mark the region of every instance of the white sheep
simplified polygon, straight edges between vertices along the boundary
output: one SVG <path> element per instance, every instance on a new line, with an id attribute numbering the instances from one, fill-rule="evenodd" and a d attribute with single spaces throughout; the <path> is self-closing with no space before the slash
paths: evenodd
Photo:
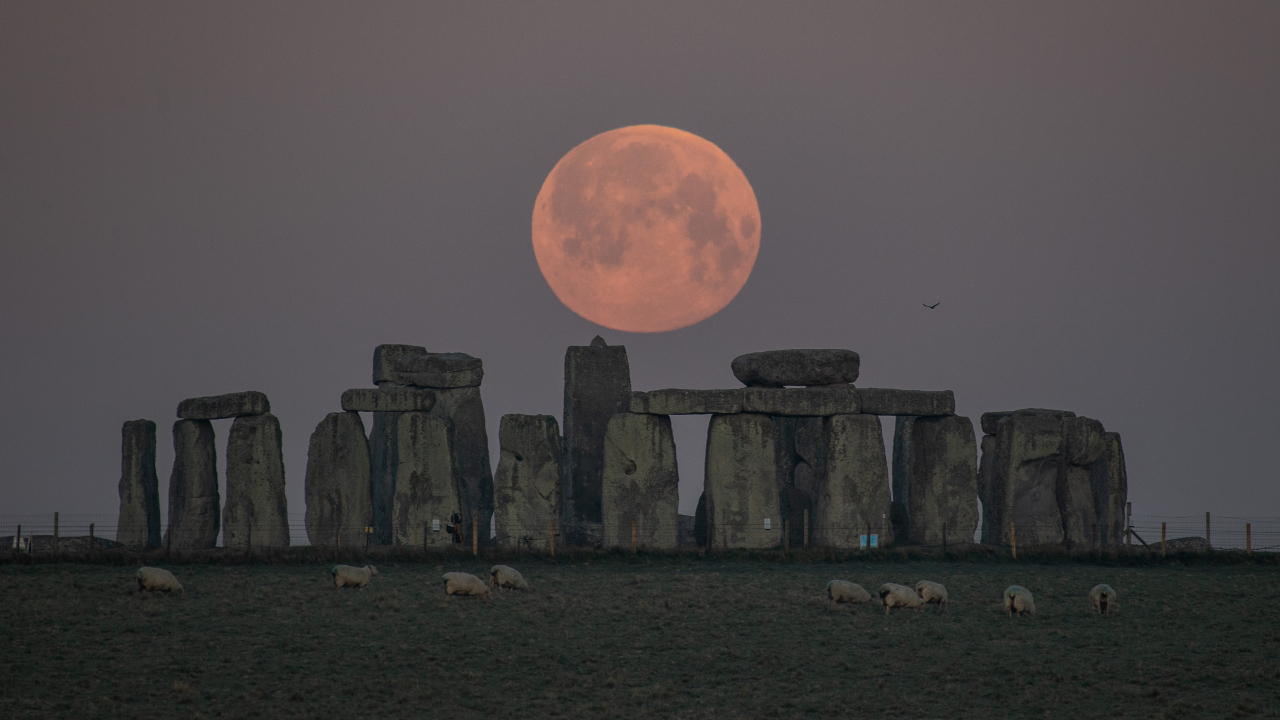
<path id="1" fill-rule="evenodd" d="M 493 587 L 514 589 L 517 590 L 530 590 L 530 585 L 520 572 L 509 566 L 503 565 L 496 565 L 491 568 L 490 575 L 490 585 Z"/>
<path id="2" fill-rule="evenodd" d="M 837 604 L 844 603 L 868 603 L 871 598 L 868 592 L 859 584 L 837 579 L 832 579 L 827 586 L 828 599 Z"/>
<path id="3" fill-rule="evenodd" d="M 1030 591 L 1020 586 L 1014 585 L 1004 590 L 1004 605 L 1011 618 L 1015 612 L 1019 615 L 1035 615 L 1034 599 Z"/>
<path id="4" fill-rule="evenodd" d="M 362 568 L 345 565 L 335 565 L 331 570 L 336 589 L 350 586 L 358 588 L 364 588 L 369 584 L 371 577 L 378 574 L 377 568 L 372 565 L 367 565 Z"/>
<path id="5" fill-rule="evenodd" d="M 446 595 L 457 595 L 490 597 L 490 590 L 481 579 L 471 574 L 456 572 L 452 572 L 442 575 L 445 583 Z"/>
<path id="6" fill-rule="evenodd" d="M 892 607 L 897 607 L 919 609 L 924 606 L 924 602 L 920 599 L 912 588 L 899 584 L 887 583 L 881 586 L 878 593 L 885 608 L 886 616 Z"/>
<path id="7" fill-rule="evenodd" d="M 149 592 L 164 591 L 168 593 L 177 592 L 185 594 L 183 586 L 169 570 L 153 567 L 141 567 L 136 573 L 139 594 L 145 590 Z"/>
<path id="8" fill-rule="evenodd" d="M 1113 614 L 1117 609 L 1117 593 L 1108 584 L 1098 584 L 1090 591 L 1089 596 L 1094 609 L 1104 616 Z"/>
<path id="9" fill-rule="evenodd" d="M 933 581 L 922 580 L 916 584 L 915 589 L 917 596 L 927 604 L 936 604 L 942 612 L 947 611 L 948 605 L 948 594 L 946 588 L 942 585 Z"/>

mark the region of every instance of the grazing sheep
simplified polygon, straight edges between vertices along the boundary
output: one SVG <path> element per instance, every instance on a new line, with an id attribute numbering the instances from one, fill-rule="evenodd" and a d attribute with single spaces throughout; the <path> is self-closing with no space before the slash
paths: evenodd
<path id="1" fill-rule="evenodd" d="M 445 583 L 446 595 L 457 595 L 490 597 L 490 590 L 481 579 L 468 573 L 451 572 L 442 576 Z"/>
<path id="2" fill-rule="evenodd" d="M 530 590 L 530 586 L 522 574 L 513 568 L 505 565 L 494 565 L 490 572 L 490 585 L 494 587 L 521 590 Z"/>
<path id="3" fill-rule="evenodd" d="M 827 586 L 828 599 L 837 604 L 844 603 L 866 603 L 870 601 L 871 597 L 863 587 L 854 583 L 837 579 L 832 579 Z"/>
<path id="4" fill-rule="evenodd" d="M 1011 618 L 1015 612 L 1019 615 L 1035 615 L 1034 599 L 1030 591 L 1020 586 L 1015 585 L 1008 587 L 1004 593 L 1004 606 Z"/>
<path id="5" fill-rule="evenodd" d="M 923 607 L 924 603 L 916 594 L 912 588 L 902 585 L 891 583 L 887 583 L 881 586 L 878 593 L 885 608 L 886 616 L 892 607 L 899 607 L 919 609 Z"/>
<path id="6" fill-rule="evenodd" d="M 345 565 L 335 565 L 331 570 L 336 589 L 350 586 L 358 588 L 363 588 L 369 584 L 371 577 L 378 574 L 377 568 L 371 564 L 361 568 Z"/>
<path id="7" fill-rule="evenodd" d="M 141 567 L 136 573 L 139 594 L 145 590 L 149 592 L 164 591 L 168 593 L 177 592 L 185 594 L 184 588 L 170 571 L 154 567 Z"/>
<path id="8" fill-rule="evenodd" d="M 933 581 L 922 580 L 916 584 L 915 589 L 917 596 L 927 604 L 936 604 L 942 612 L 946 612 L 948 607 L 948 594 L 946 588 L 942 585 Z"/>
<path id="9" fill-rule="evenodd" d="M 1098 584 L 1091 590 L 1089 595 L 1092 605 L 1100 614 L 1105 616 L 1113 614 L 1117 609 L 1117 593 L 1108 584 Z"/>

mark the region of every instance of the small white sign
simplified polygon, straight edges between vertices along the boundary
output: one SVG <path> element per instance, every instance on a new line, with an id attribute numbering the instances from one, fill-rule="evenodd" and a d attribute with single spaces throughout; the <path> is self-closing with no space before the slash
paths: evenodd
<path id="1" fill-rule="evenodd" d="M 763 527 L 766 531 L 771 529 L 771 519 L 766 517 L 767 518 L 763 518 Z"/>
<path id="2" fill-rule="evenodd" d="M 440 532 L 441 528 L 441 521 L 437 518 L 432 520 L 432 532 Z"/>

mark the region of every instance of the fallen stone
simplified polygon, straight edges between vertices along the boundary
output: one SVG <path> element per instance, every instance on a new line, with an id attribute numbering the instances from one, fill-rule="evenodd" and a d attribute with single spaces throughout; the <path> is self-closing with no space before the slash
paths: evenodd
<path id="1" fill-rule="evenodd" d="M 462 492 L 455 469 L 454 430 L 449 418 L 418 412 L 400 414 L 397 423 L 397 456 L 399 461 L 395 473 L 391 531 L 394 544 L 425 547 L 446 547 L 454 543 L 454 536 L 447 532 L 452 516 L 463 512 Z M 473 520 L 463 515 L 463 526 L 468 544 L 474 527 Z"/>
<path id="2" fill-rule="evenodd" d="M 607 346 L 598 335 L 589 346 L 571 346 L 566 350 L 565 363 L 563 426 L 565 449 L 565 520 L 600 522 L 602 517 L 601 504 L 604 439 L 609 422 L 615 414 L 629 412 L 632 394 L 628 360 L 625 346 Z"/>
<path id="3" fill-rule="evenodd" d="M 881 424 L 877 416 L 846 414 L 824 418 L 823 434 L 825 471 L 815 510 L 814 544 L 837 548 L 856 548 L 860 546 L 860 537 L 869 533 L 877 536 L 877 546 L 883 547 L 894 542 L 893 530 L 889 521 L 890 504 L 889 475 Z"/>
<path id="4" fill-rule="evenodd" d="M 791 388 L 782 389 L 768 388 L 748 388 L 744 389 L 743 412 L 789 416 L 827 416 L 839 414 L 857 414 L 860 408 L 858 390 L 851 388 L 845 389 Z"/>
<path id="5" fill-rule="evenodd" d="M 980 423 L 984 434 L 996 435 L 999 421 L 1004 418 L 1013 415 L 1027 416 L 1032 415 L 1054 418 L 1059 420 L 1076 416 L 1074 412 L 1039 408 L 1028 408 L 1011 411 L 986 412 L 981 416 Z"/>
<path id="6" fill-rule="evenodd" d="M 759 352 L 740 355 L 732 361 L 731 368 L 736 378 L 749 387 L 771 387 L 828 385 L 853 383 L 858 378 L 860 361 L 858 354 L 849 350 L 827 349 L 801 349 Z"/>
<path id="7" fill-rule="evenodd" d="M 876 388 L 859 388 L 860 410 L 863 414 L 902 416 L 940 416 L 953 415 L 955 404 L 953 391 L 922 391 Z"/>
<path id="8" fill-rule="evenodd" d="M 775 431 L 772 420 L 766 415 L 745 413 L 732 415 L 714 415 L 709 423 L 704 482 L 709 535 L 715 548 L 759 548 L 780 546 L 782 541 L 782 528 L 779 489 L 777 484 L 775 460 Z"/>
<path id="9" fill-rule="evenodd" d="M 482 360 L 464 353 L 432 353 L 422 347 L 407 345 L 380 345 L 375 349 L 373 379 L 374 384 L 390 383 L 415 387 L 444 389 L 480 386 L 483 378 Z"/>
<path id="10" fill-rule="evenodd" d="M 116 540 L 129 548 L 158 548 L 161 543 L 160 511 L 158 489 L 158 479 L 155 467 L 156 443 L 156 424 L 148 419 L 124 422 L 122 429 L 122 472 L 118 487 L 120 503 Z"/>
<path id="11" fill-rule="evenodd" d="M 305 480 L 305 526 L 311 546 L 363 548 L 366 542 L 365 527 L 372 525 L 371 463 L 369 446 L 361 417 L 356 411 L 327 414 L 310 437 Z"/>
<path id="12" fill-rule="evenodd" d="M 521 549 L 545 549 L 549 547 L 548 532 L 560 526 L 563 494 L 562 483 L 561 445 L 558 424 L 553 416 L 508 414 L 501 418 L 499 431 L 500 457 L 494 479 L 496 541 L 500 546 Z"/>
<path id="13" fill-rule="evenodd" d="M 185 399 L 179 404 L 177 412 L 178 417 L 184 419 L 206 420 L 232 418 L 260 415 L 270 413 L 270 405 L 267 397 L 264 393 L 256 391 L 248 391 L 214 396 Z"/>
<path id="14" fill-rule="evenodd" d="M 900 544 L 938 546 L 971 544 L 978 524 L 976 465 L 976 442 L 972 423 L 969 418 L 951 415 L 936 417 L 898 417 L 896 422 L 893 473 L 893 511 L 894 536 Z"/>
<path id="15" fill-rule="evenodd" d="M 436 401 L 435 393 L 429 390 L 404 388 L 396 390 L 372 389 L 361 388 L 346 390 L 341 397 L 341 407 L 346 412 L 426 412 L 432 409 Z"/>
<path id="16" fill-rule="evenodd" d="M 630 403 L 630 412 L 637 413 L 664 415 L 709 414 L 732 414 L 742 412 L 744 389 L 715 390 L 663 389 L 645 392 L 632 392 Z"/>
<path id="17" fill-rule="evenodd" d="M 1165 541 L 1165 548 L 1166 552 L 1206 552 L 1211 549 L 1209 543 L 1204 537 L 1191 536 L 1187 537 L 1169 539 Z M 1158 540 L 1154 543 L 1150 543 L 1149 546 L 1154 549 L 1158 549 L 1159 544 Z M 1137 546 L 1138 542 L 1133 544 Z"/>
<path id="18" fill-rule="evenodd" d="M 223 547 L 244 549 L 248 547 L 289 547 L 290 540 L 280 424 L 275 415 L 267 414 L 239 417 L 233 422 L 228 439 L 226 477 L 227 496 L 223 510 Z"/>
<path id="19" fill-rule="evenodd" d="M 166 548 L 177 550 L 209 549 L 216 546 L 221 524 L 219 483 L 214 431 L 209 420 L 177 420 L 173 426 L 174 462 L 168 488 L 168 526 L 163 541 Z"/>
<path id="20" fill-rule="evenodd" d="M 634 528 L 635 547 L 649 549 L 675 549 L 678 545 L 679 482 L 675 447 L 670 418 L 662 415 L 619 413 L 612 418 L 607 427 L 602 478 L 602 547 L 631 548 Z"/>

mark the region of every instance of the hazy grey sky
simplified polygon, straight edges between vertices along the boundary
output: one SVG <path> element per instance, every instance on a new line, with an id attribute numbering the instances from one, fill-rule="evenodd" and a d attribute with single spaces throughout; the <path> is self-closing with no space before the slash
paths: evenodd
<path id="1" fill-rule="evenodd" d="M 146 417 L 159 424 L 162 498 L 172 462 L 171 425 L 182 398 L 249 389 L 265 391 L 283 425 L 290 511 L 300 512 L 308 435 L 347 388 L 369 386 L 374 345 L 408 343 L 481 356 L 491 443 L 504 412 L 561 414 L 563 351 L 598 334 L 629 349 L 634 388 L 736 386 L 728 364 L 740 352 L 792 347 L 847 347 L 862 354 L 861 385 L 954 390 L 961 415 L 1032 406 L 1071 409 L 1123 434 L 1135 513 L 1280 515 L 1280 362 L 1280 2 L 1182 3 L 1166 2 L 724 3 L 106 3 L 0 2 L 0 398 L 0 512 L 117 512 L 121 422 Z M 763 231 L 755 272 L 735 301 L 713 318 L 676 332 L 642 336 L 600 329 L 561 306 L 537 270 L 529 237 L 533 201 L 547 173 L 572 146 L 610 128 L 645 123 L 676 126 L 715 142 L 741 166 L 759 198 Z M 701 487 L 705 418 L 676 419 L 685 511 Z M 230 421 L 214 423 L 224 444 Z"/>

